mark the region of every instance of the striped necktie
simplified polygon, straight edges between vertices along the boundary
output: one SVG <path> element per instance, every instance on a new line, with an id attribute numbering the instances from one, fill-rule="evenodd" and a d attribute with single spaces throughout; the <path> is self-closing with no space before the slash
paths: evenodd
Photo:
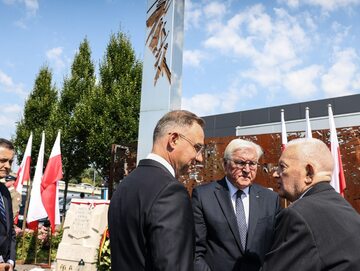
<path id="1" fill-rule="evenodd" d="M 5 207 L 2 194 L 0 192 L 0 216 L 4 223 L 6 224 L 7 220 L 6 215 Z"/>
<path id="2" fill-rule="evenodd" d="M 242 246 L 245 251 L 246 246 L 247 232 L 247 228 L 246 219 L 243 202 L 242 201 L 241 196 L 244 192 L 242 190 L 238 190 L 236 194 L 236 215 L 238 227 L 239 232 Z"/>

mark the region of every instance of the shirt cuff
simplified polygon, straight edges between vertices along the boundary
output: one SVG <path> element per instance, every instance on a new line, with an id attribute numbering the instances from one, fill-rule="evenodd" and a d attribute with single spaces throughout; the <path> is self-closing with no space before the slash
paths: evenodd
<path id="1" fill-rule="evenodd" d="M 12 260 L 10 259 L 6 262 L 12 265 L 14 267 L 15 262 Z"/>

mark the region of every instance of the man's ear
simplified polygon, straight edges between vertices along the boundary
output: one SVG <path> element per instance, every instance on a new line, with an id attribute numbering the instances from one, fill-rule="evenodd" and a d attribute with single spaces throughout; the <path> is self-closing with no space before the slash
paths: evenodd
<path id="1" fill-rule="evenodd" d="M 170 149 L 174 149 L 176 144 L 177 144 L 177 141 L 179 137 L 177 133 L 172 133 L 169 135 L 168 142 L 168 146 L 172 148 Z"/>
<path id="2" fill-rule="evenodd" d="M 314 169 L 313 165 L 309 164 L 307 164 L 305 168 L 306 170 L 306 176 L 305 183 L 307 184 L 311 184 L 313 180 L 314 174 Z"/>

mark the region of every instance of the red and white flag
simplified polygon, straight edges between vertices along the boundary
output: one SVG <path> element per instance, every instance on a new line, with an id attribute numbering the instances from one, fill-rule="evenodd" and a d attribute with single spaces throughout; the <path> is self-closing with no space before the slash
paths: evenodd
<path id="1" fill-rule="evenodd" d="M 285 122 L 284 113 L 284 109 L 281 109 L 281 137 L 282 141 L 281 150 L 283 151 L 285 149 L 285 145 L 286 145 L 288 141 L 287 140 L 287 135 Z"/>
<path id="2" fill-rule="evenodd" d="M 305 108 L 306 122 L 306 126 L 305 137 L 308 138 L 312 138 L 312 132 L 310 123 L 309 114 L 309 108 L 307 107 Z"/>
<path id="3" fill-rule="evenodd" d="M 56 139 L 48 162 L 42 179 L 41 186 L 41 195 L 42 201 L 47 213 L 51 225 L 52 233 L 55 229 L 55 225 L 60 225 L 60 217 L 58 197 L 58 181 L 63 178 L 62 171 L 62 163 L 60 145 L 60 131 L 59 131 Z"/>
<path id="4" fill-rule="evenodd" d="M 331 151 L 334 161 L 334 168 L 331 181 L 330 183 L 334 188 L 337 192 L 344 196 L 344 189 L 346 188 L 346 184 L 345 179 L 342 163 L 339 145 L 337 135 L 334 119 L 331 105 L 329 103 L 328 108 L 329 121 L 330 131 L 330 139 Z"/>
<path id="5" fill-rule="evenodd" d="M 23 158 L 20 166 L 17 173 L 17 177 L 16 181 L 14 185 L 15 188 L 21 195 L 22 193 L 23 184 L 30 179 L 30 170 L 31 158 L 32 138 L 32 133 L 31 133 L 28 140 Z"/>
<path id="6" fill-rule="evenodd" d="M 45 147 L 45 132 L 42 133 L 42 138 L 38 156 L 35 172 L 33 179 L 31 194 L 26 221 L 27 221 L 28 227 L 33 229 L 37 227 L 37 220 L 45 218 L 48 216 L 42 201 L 41 196 L 41 180 L 43 176 L 44 151 Z"/>

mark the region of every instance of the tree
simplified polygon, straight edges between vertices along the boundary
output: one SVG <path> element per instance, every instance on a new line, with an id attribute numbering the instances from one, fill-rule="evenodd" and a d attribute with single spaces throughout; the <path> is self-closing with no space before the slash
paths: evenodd
<path id="1" fill-rule="evenodd" d="M 111 35 L 104 58 L 100 66 L 100 84 L 91 91 L 90 95 L 86 95 L 75 111 L 74 122 L 78 133 L 86 137 L 86 149 L 91 163 L 103 177 L 109 175 L 111 150 L 111 145 L 115 143 L 127 146 L 137 141 L 140 103 L 142 63 L 136 59 L 134 51 L 127 36 L 121 32 L 115 35 Z"/>
<path id="2" fill-rule="evenodd" d="M 17 124 L 15 137 L 13 140 L 16 150 L 17 156 L 17 160 L 21 162 L 30 133 L 33 132 L 32 160 L 37 157 L 41 140 L 41 134 L 46 128 L 52 111 L 57 103 L 57 91 L 55 87 L 52 83 L 52 73 L 47 66 L 43 66 L 40 70 L 38 75 L 37 75 L 33 89 L 25 103 L 23 118 Z M 50 151 L 53 143 L 46 142 L 47 147 L 46 149 Z M 34 162 L 32 164 L 34 167 Z"/>
<path id="3" fill-rule="evenodd" d="M 65 78 L 58 106 L 54 112 L 54 117 L 50 124 L 51 126 L 62 130 L 62 149 L 63 165 L 64 179 L 67 183 L 71 178 L 76 178 L 81 174 L 84 169 L 88 168 L 90 162 L 89 161 L 86 148 L 86 134 L 78 133 L 78 130 L 74 121 L 74 113 L 78 104 L 82 102 L 83 97 L 89 95 L 95 86 L 96 79 L 95 76 L 95 68 L 91 58 L 91 52 L 88 40 L 85 38 L 79 47 L 79 51 L 75 55 L 74 60 L 72 64 L 70 77 Z"/>
<path id="4" fill-rule="evenodd" d="M 71 70 L 71 75 L 67 78 L 64 79 L 63 87 L 58 105 L 53 110 L 49 123 L 49 131 L 52 127 L 53 132 L 50 136 L 50 138 L 55 138 L 57 129 L 62 130 L 61 145 L 63 172 L 63 179 L 65 183 L 64 197 L 66 200 L 69 180 L 78 177 L 89 165 L 89 161 L 86 149 L 86 136 L 78 132 L 76 125 L 73 120 L 74 118 L 74 112 L 77 106 L 85 96 L 90 94 L 95 85 L 95 70 L 94 65 L 91 59 L 91 52 L 88 40 L 85 38 L 79 47 L 79 51 L 75 55 Z M 66 201 L 65 199 L 63 209 L 66 207 Z"/>

